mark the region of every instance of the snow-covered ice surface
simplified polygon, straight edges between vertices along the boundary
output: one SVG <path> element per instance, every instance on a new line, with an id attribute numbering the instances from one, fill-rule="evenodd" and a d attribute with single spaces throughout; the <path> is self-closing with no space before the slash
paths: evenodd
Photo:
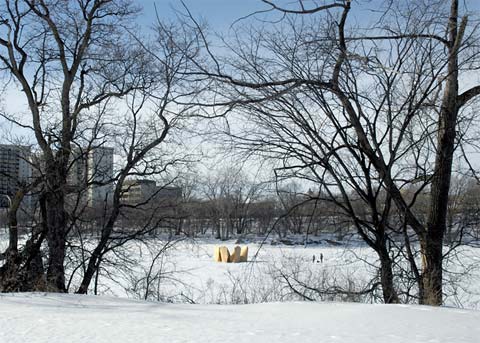
<path id="1" fill-rule="evenodd" d="M 235 243 L 232 241 L 220 243 L 199 242 L 193 243 L 181 242 L 164 253 L 162 264 L 155 267 L 154 272 L 160 269 L 164 276 L 158 287 L 162 296 L 160 300 L 171 302 L 183 302 L 192 301 L 198 304 L 222 304 L 300 300 L 277 276 L 279 269 L 289 272 L 297 267 L 304 273 L 320 277 L 325 274 L 338 280 L 350 277 L 358 284 L 365 284 L 376 271 L 372 266 L 364 261 L 374 258 L 368 248 L 358 247 L 354 249 L 335 246 L 279 246 L 249 244 L 249 261 L 258 252 L 257 258 L 251 263 L 232 264 L 214 262 L 213 255 L 215 246 L 225 244 L 231 251 Z M 143 245 L 131 245 L 128 252 L 138 263 L 134 265 L 136 279 L 132 277 L 130 269 L 127 276 L 121 268 L 109 268 L 108 274 L 100 277 L 99 294 L 142 299 L 144 295 L 144 289 L 140 289 L 137 294 L 133 291 L 134 285 L 138 286 L 138 278 L 146 275 L 150 267 L 151 256 Z M 323 263 L 312 263 L 313 254 L 318 259 L 321 252 L 324 258 Z M 156 300 L 152 293 L 150 299 Z M 159 247 L 153 250 L 159 251 Z M 314 282 L 319 280 L 308 280 Z M 113 278 L 117 283 L 112 282 Z"/>
<path id="2" fill-rule="evenodd" d="M 400 305 L 375 305 L 344 303 L 315 303 L 303 302 L 242 305 L 197 305 L 167 304 L 137 301 L 117 298 L 73 295 L 43 294 L 0 294 L 0 342 L 91 343 L 113 342 L 117 343 L 182 342 L 210 343 L 215 342 L 273 342 L 277 343 L 290 342 L 341 342 L 345 343 L 398 342 L 477 343 L 480 338 L 480 311 Z"/>
<path id="3" fill-rule="evenodd" d="M 166 251 L 153 270 L 162 273 L 162 280 L 158 284 L 154 282 L 148 299 L 169 302 L 194 302 L 198 304 L 230 304 L 302 300 L 290 288 L 279 274 L 285 274 L 297 277 L 307 285 L 322 285 L 326 286 L 352 287 L 356 291 L 361 291 L 377 273 L 378 259 L 373 250 L 362 245 L 334 245 L 326 244 L 302 246 L 265 245 L 260 248 L 260 244 L 248 243 L 250 262 L 258 251 L 258 256 L 253 263 L 234 264 L 216 263 L 213 259 L 214 246 L 225 245 L 231 250 L 236 242 L 182 241 Z M 448 306 L 473 309 L 480 309 L 480 248 L 459 247 L 456 255 L 445 264 L 445 304 Z M 118 268 L 122 261 L 111 267 L 106 267 L 108 274 L 102 272 L 97 293 L 104 295 L 143 299 L 145 295 L 144 285 L 137 280 L 146 275 L 150 268 L 151 254 L 143 245 L 131 245 L 128 250 L 135 262 L 133 265 L 134 273 Z M 154 252 L 159 251 L 164 244 L 161 240 L 151 242 Z M 324 258 L 323 263 L 312 263 L 313 254 L 318 259 L 321 252 Z M 332 296 L 319 299 L 315 292 L 311 292 L 310 296 L 317 300 L 332 300 Z M 356 301 L 371 302 L 371 298 Z"/>
<path id="4" fill-rule="evenodd" d="M 159 237 L 139 243 L 128 243 L 119 254 L 110 253 L 106 257 L 99 275 L 97 291 L 100 295 L 124 297 L 132 299 L 145 299 L 181 303 L 193 302 L 197 304 L 244 304 L 281 301 L 294 301 L 303 299 L 288 284 L 283 276 L 287 275 L 292 280 L 301 282 L 292 286 L 314 300 L 339 300 L 365 302 L 380 302 L 382 297 L 379 289 L 374 296 L 355 297 L 331 296 L 320 296 L 314 291 L 305 291 L 300 284 L 327 290 L 333 287 L 359 292 L 371 286 L 371 280 L 378 275 L 378 258 L 373 250 L 356 240 L 347 241 L 334 244 L 323 238 L 321 244 L 298 245 L 266 244 L 260 247 L 259 240 L 253 240 L 248 243 L 249 251 L 249 263 L 234 264 L 216 263 L 213 259 L 214 246 L 225 245 L 231 250 L 236 244 L 234 240 L 221 242 L 206 238 L 179 241 L 171 245 L 152 266 L 153 257 L 164 248 L 168 241 Z M 461 246 L 457 248 L 454 254 L 449 254 L 444 266 L 444 302 L 447 306 L 480 310 L 480 247 Z M 74 293 L 81 280 L 82 268 L 78 268 L 78 262 L 84 257 L 80 254 L 75 258 L 70 258 L 67 267 L 67 280 L 72 280 L 68 291 Z M 0 252 L 8 243 L 8 237 L 0 232 Z M 324 258 L 322 263 L 312 262 L 313 254 L 318 259 L 321 253 Z M 150 271 L 153 277 L 150 281 L 147 292 L 146 279 Z M 409 285 L 402 284 L 398 287 L 404 291 Z M 71 278 L 70 271 L 77 271 Z M 89 293 L 94 292 L 93 283 Z M 257 259 L 252 257 L 258 252 Z"/>

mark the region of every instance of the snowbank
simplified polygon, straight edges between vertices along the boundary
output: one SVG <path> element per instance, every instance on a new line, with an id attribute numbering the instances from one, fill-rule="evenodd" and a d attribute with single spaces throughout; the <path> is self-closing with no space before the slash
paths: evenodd
<path id="1" fill-rule="evenodd" d="M 194 342 L 199 343 L 226 342 L 247 343 L 262 342 L 316 342 L 368 343 L 375 342 L 444 342 L 469 343 L 480 342 L 480 311 L 415 306 L 375 305 L 340 303 L 272 303 L 248 305 L 179 305 L 137 301 L 115 298 L 88 296 L 48 294 L 0 294 L 0 342 L 96 343 L 107 342 L 123 343 L 130 342 L 140 343 L 157 342 Z"/>

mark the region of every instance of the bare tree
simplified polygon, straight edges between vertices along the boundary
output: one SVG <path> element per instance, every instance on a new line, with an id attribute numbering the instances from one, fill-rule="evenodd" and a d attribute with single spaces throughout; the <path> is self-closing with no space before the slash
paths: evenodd
<path id="1" fill-rule="evenodd" d="M 195 43 L 196 35 L 178 35 L 179 28 L 174 25 L 164 25 L 158 21 L 155 39 L 151 46 L 141 45 L 149 54 L 152 63 L 147 63 L 152 84 L 147 90 L 135 91 L 127 95 L 128 107 L 124 127 L 115 126 L 122 132 L 115 131 L 115 136 L 120 138 L 124 160 L 115 177 L 111 208 L 102 227 L 99 241 L 91 252 L 77 293 L 87 293 L 89 286 L 105 255 L 115 249 L 121 247 L 131 240 L 143 237 L 145 234 L 152 233 L 162 225 L 173 225 L 172 221 L 176 220 L 175 213 L 160 211 L 162 204 L 157 195 L 165 186 L 159 188 L 137 204 L 131 205 L 122 201 L 122 195 L 129 189 L 124 187 L 126 180 L 130 177 L 158 176 L 166 173 L 167 169 L 179 163 L 186 163 L 189 159 L 182 153 L 177 151 L 169 154 L 165 146 L 173 130 L 179 130 L 180 123 L 190 115 L 188 104 L 184 106 L 178 104 L 181 99 L 184 103 L 190 96 L 188 83 L 192 81 L 185 77 L 190 67 L 190 61 L 197 50 Z M 129 228 L 124 232 L 115 229 L 115 225 L 123 209 L 134 208 L 138 209 L 152 201 L 157 203 L 147 207 L 147 218 L 138 229 Z"/>
<path id="2" fill-rule="evenodd" d="M 348 0 L 308 7 L 301 1 L 285 6 L 276 2 L 263 0 L 272 12 L 280 14 L 280 20 L 268 30 L 252 28 L 244 34 L 237 33 L 228 58 L 221 60 L 208 51 L 214 67 L 204 66 L 202 72 L 216 81 L 220 98 L 213 104 L 206 102 L 201 105 L 212 105 L 234 114 L 229 119 L 235 123 L 248 123 L 238 129 L 230 122 L 225 131 L 245 148 L 280 161 L 279 171 L 319 184 L 321 191 L 351 216 L 362 238 L 378 252 L 381 261 L 388 263 L 390 232 L 404 232 L 406 246 L 411 247 L 411 232 L 420 244 L 422 267 L 418 267 L 410 247 L 403 253 L 417 279 L 419 303 L 439 306 L 442 302 L 442 277 L 443 249 L 453 158 L 457 146 L 466 142 L 457 133 L 461 128 L 460 111 L 465 111 L 480 92 L 480 86 L 460 90 L 458 81 L 477 66 L 476 24 L 469 25 L 468 12 L 462 16 L 457 0 L 399 4 L 387 1 L 374 24 L 361 28 L 349 24 L 352 7 L 358 4 Z M 426 219 L 416 214 L 413 208 L 419 194 L 425 191 L 429 193 Z M 418 192 L 409 200 L 402 189 L 419 182 Z M 390 268 L 382 266 L 382 279 L 392 279 Z M 384 289 L 385 302 L 397 299 L 394 293 Z M 358 200 L 368 210 L 361 214 L 352 204 Z"/>
<path id="3" fill-rule="evenodd" d="M 46 240 L 48 244 L 48 262 L 46 276 L 46 289 L 65 292 L 64 264 L 65 252 L 65 240 L 68 233 L 68 217 L 65 210 L 65 202 L 68 168 L 74 138 L 83 114 L 95 106 L 124 95 L 134 89 L 142 86 L 142 81 L 131 72 L 139 67 L 137 63 L 138 52 L 126 38 L 125 31 L 137 9 L 128 1 L 109 1 L 101 0 L 85 2 L 33 1 L 6 0 L 1 3 L 0 13 L 2 30 L 0 59 L 3 71 L 22 92 L 28 105 L 29 120 L 5 114 L 7 119 L 25 128 L 31 129 L 42 155 L 42 197 L 45 206 L 42 215 L 46 230 Z"/>
<path id="4" fill-rule="evenodd" d="M 215 228 L 216 234 L 216 238 L 224 240 L 234 235 L 243 235 L 247 231 L 250 219 L 251 206 L 257 201 L 264 186 L 261 182 L 250 180 L 242 168 L 230 166 L 208 174 L 203 182 L 203 195 L 205 198 L 204 206 L 206 207 L 212 224 Z"/>
<path id="5" fill-rule="evenodd" d="M 48 0 L 3 0 L 0 6 L 0 59 L 4 75 L 23 95 L 28 105 L 29 117 L 18 113 L 2 113 L 3 117 L 19 127 L 30 130 L 35 139 L 39 152 L 36 156 L 34 179 L 38 196 L 40 224 L 30 234 L 30 245 L 34 247 L 21 263 L 40 257 L 40 247 L 46 242 L 46 271 L 38 284 L 31 284 L 29 290 L 66 291 L 65 258 L 72 243 L 69 235 L 86 221 L 85 214 L 93 207 L 84 201 L 86 192 L 95 187 L 111 187 L 110 194 L 98 204 L 100 223 L 100 238 L 93 251 L 82 249 L 82 257 L 74 269 L 83 271 L 83 279 L 78 291 L 85 294 L 104 256 L 115 248 L 154 229 L 160 219 L 128 234 L 115 232 L 115 224 L 125 204 L 121 202 L 124 181 L 129 177 L 160 175 L 181 158 L 166 159 L 171 154 L 159 153 L 159 147 L 176 128 L 176 124 L 189 107 L 177 103 L 191 96 L 189 84 L 193 86 L 195 82 L 188 83 L 185 76 L 189 64 L 196 52 L 195 35 L 174 27 L 158 22 L 154 43 L 136 38 L 134 19 L 139 10 L 131 0 L 63 1 Z M 113 176 L 101 177 L 102 171 L 88 167 L 90 154 L 101 149 L 116 147 L 120 165 Z M 79 172 L 81 181 L 72 184 L 72 173 Z M 78 166 L 83 166 L 83 172 L 78 170 Z M 28 243 L 23 250 L 27 252 Z"/>

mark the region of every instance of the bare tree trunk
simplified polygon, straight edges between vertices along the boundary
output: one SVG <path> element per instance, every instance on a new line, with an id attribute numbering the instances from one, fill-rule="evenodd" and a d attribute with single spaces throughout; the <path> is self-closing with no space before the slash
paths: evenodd
<path id="1" fill-rule="evenodd" d="M 462 40 L 466 22 L 458 26 L 458 0 L 452 0 L 449 22 L 449 49 L 448 74 L 439 117 L 437 140 L 437 150 L 431 190 L 431 199 L 426 233 L 421 243 L 422 263 L 423 261 L 422 284 L 424 291 L 424 298 L 420 299 L 420 303 L 431 305 L 442 305 L 442 283 L 443 243 L 446 230 L 447 214 L 452 168 L 453 155 L 455 148 L 455 144 L 458 108 L 458 50 Z"/>
<path id="2" fill-rule="evenodd" d="M 442 265 L 443 260 L 442 249 L 443 243 L 437 238 L 433 238 L 429 237 L 425 242 L 421 242 L 422 264 L 423 268 L 420 286 L 422 288 L 419 294 L 419 304 L 435 305 L 440 306 L 443 300 L 442 287 L 443 268 Z"/>
<path id="3" fill-rule="evenodd" d="M 382 287 L 383 299 L 385 303 L 400 303 L 398 295 L 395 289 L 394 284 L 392 265 L 392 261 L 385 246 L 377 251 L 378 255 L 380 259 L 380 275 L 381 283 Z"/>
<path id="4" fill-rule="evenodd" d="M 93 251 L 91 256 L 86 270 L 81 283 L 76 293 L 81 294 L 87 294 L 89 286 L 93 278 L 98 271 L 104 251 L 105 247 L 106 247 L 112 231 L 117 218 L 120 212 L 120 192 L 121 186 L 117 186 L 117 188 L 114 196 L 114 200 L 113 209 L 108 221 L 105 226 L 102 230 L 102 235 L 100 241 L 97 245 Z M 97 286 L 97 279 L 95 283 L 95 289 Z M 123 184 L 124 177 L 120 182 Z"/>
<path id="5" fill-rule="evenodd" d="M 17 193 L 11 201 L 8 211 L 9 244 L 4 257 L 6 261 L 0 269 L 0 290 L 3 292 L 14 292 L 19 290 L 22 284 L 19 272 L 22 259 L 18 252 L 18 243 L 17 212 L 23 197 L 23 193 Z"/>
<path id="6" fill-rule="evenodd" d="M 48 229 L 47 235 L 47 239 L 49 250 L 47 274 L 47 288 L 49 291 L 66 292 L 65 281 L 65 271 L 64 266 L 66 242 L 66 215 L 64 205 L 64 195 L 60 192 L 46 194 L 46 221 Z"/>
<path id="7" fill-rule="evenodd" d="M 45 229 L 43 228 L 39 231 L 33 227 L 32 235 L 25 244 L 24 248 L 20 252 L 18 249 L 18 231 L 17 212 L 26 193 L 26 189 L 20 189 L 13 198 L 8 214 L 9 230 L 9 246 L 5 254 L 6 261 L 0 269 L 0 292 L 7 292 L 30 291 L 45 291 L 43 262 L 40 249 L 42 243 L 45 237 Z"/>

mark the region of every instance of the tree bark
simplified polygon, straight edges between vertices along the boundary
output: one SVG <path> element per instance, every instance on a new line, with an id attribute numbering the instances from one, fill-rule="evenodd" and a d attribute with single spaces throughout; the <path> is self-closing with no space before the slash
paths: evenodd
<path id="1" fill-rule="evenodd" d="M 422 275 L 423 296 L 419 303 L 431 305 L 441 305 L 443 301 L 442 292 L 442 284 L 443 244 L 446 227 L 448 203 L 452 170 L 453 154 L 455 149 L 456 131 L 458 111 L 458 51 L 463 37 L 466 21 L 463 21 L 459 28 L 458 23 L 458 0 L 452 0 L 449 22 L 449 46 L 448 73 L 440 111 L 438 125 L 436 158 L 431 188 L 431 198 L 426 233 L 421 239 L 422 264 L 423 268 Z"/>
<path id="2" fill-rule="evenodd" d="M 65 279 L 65 271 L 64 266 L 66 243 L 66 222 L 65 203 L 64 194 L 60 191 L 47 193 L 45 201 L 46 205 L 47 242 L 49 250 L 47 274 L 46 276 L 47 288 L 48 291 L 59 292 L 66 292 Z"/>
<path id="3" fill-rule="evenodd" d="M 392 261 L 385 246 L 377 251 L 380 258 L 380 273 L 381 283 L 382 287 L 383 299 L 386 304 L 395 303 L 400 303 L 398 295 L 395 289 L 394 284 L 392 265 Z"/>

